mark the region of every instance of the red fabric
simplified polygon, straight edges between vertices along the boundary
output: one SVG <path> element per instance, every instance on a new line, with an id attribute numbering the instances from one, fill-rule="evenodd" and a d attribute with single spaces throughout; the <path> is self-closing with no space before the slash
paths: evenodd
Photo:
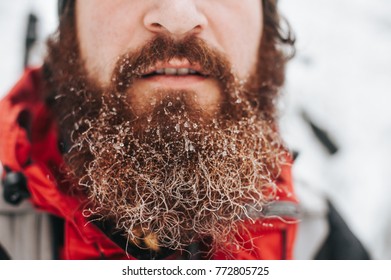
<path id="1" fill-rule="evenodd" d="M 236 238 L 244 245 L 239 248 L 233 248 L 233 253 L 226 253 L 223 251 L 216 252 L 213 258 L 217 260 L 226 259 L 249 260 L 268 260 L 289 259 L 293 259 L 293 251 L 297 228 L 297 221 L 288 219 L 283 221 L 276 218 L 268 218 L 266 219 L 258 220 L 253 223 L 248 220 L 243 222 L 241 231 Z M 279 189 L 275 198 L 282 201 L 288 201 L 297 202 L 296 198 L 293 192 L 291 173 L 290 167 L 284 167 L 277 183 Z"/>
<path id="2" fill-rule="evenodd" d="M 81 209 L 81 202 L 78 198 L 66 194 L 59 188 L 50 167 L 58 167 L 63 163 L 62 158 L 57 146 L 56 126 L 49 111 L 40 97 L 42 90 L 40 69 L 30 69 L 25 72 L 22 78 L 5 98 L 0 103 L 0 160 L 4 166 L 10 167 L 13 171 L 21 172 L 26 176 L 31 199 L 36 208 L 58 216 L 65 220 L 65 240 L 61 253 L 62 259 L 135 259 L 131 256 L 127 256 L 123 249 L 119 247 L 98 229 L 83 217 Z M 236 238 L 244 241 L 244 248 L 238 248 L 230 255 L 218 251 L 213 255 L 213 259 L 272 259 L 291 258 L 296 231 L 296 224 L 283 222 L 276 219 L 265 219 L 252 224 L 248 221 L 241 225 L 242 231 Z M 285 167 L 278 182 L 279 188 L 278 199 L 283 200 L 296 201 L 291 184 L 290 167 Z M 18 125 L 18 118 L 27 112 L 31 115 L 31 142 L 26 131 Z M 287 245 L 283 253 L 283 243 Z M 33 160 L 31 164 L 27 164 L 29 159 Z M 286 242 L 282 241 L 286 235 Z"/>

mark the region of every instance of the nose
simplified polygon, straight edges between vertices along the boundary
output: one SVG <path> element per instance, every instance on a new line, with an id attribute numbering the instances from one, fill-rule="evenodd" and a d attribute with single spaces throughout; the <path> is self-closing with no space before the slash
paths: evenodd
<path id="1" fill-rule="evenodd" d="M 187 35 L 200 33 L 207 25 L 207 19 L 203 13 L 199 11 L 196 4 L 197 0 L 156 0 L 154 6 L 145 14 L 144 21 L 145 27 L 150 31 L 156 33 L 168 33 L 169 35 L 179 37 Z"/>

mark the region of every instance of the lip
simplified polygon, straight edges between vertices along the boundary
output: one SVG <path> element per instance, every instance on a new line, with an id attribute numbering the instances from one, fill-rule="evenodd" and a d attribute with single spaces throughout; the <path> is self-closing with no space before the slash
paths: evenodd
<path id="1" fill-rule="evenodd" d="M 168 75 L 153 75 L 140 79 L 141 82 L 146 82 L 157 85 L 156 86 L 156 87 L 165 88 L 180 89 L 187 88 L 193 85 L 204 82 L 207 78 L 208 77 L 197 75 L 188 75 L 184 76 Z"/>

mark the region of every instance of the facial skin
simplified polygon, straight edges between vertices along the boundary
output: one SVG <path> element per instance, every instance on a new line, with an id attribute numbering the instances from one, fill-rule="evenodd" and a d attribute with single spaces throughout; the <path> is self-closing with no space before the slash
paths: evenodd
<path id="1" fill-rule="evenodd" d="M 130 51 L 134 51 L 142 47 L 157 35 L 166 34 L 177 41 L 192 34 L 204 40 L 210 47 L 219 51 L 226 56 L 233 68 L 232 70 L 239 79 L 246 79 L 255 69 L 262 32 L 262 6 L 259 0 L 164 0 L 125 1 L 121 0 L 102 0 L 98 2 L 94 0 L 76 1 L 76 15 L 78 36 L 81 54 L 86 63 L 86 67 L 90 77 L 104 85 L 109 84 L 114 67 L 118 57 Z M 216 79 L 194 75 L 175 76 L 165 75 L 135 81 L 132 92 L 132 102 L 141 108 L 155 98 L 163 98 L 162 94 L 157 94 L 155 90 L 188 90 L 195 93 L 194 99 L 202 109 L 213 110 L 221 103 L 221 94 Z M 196 65 L 192 65 L 186 60 L 171 59 L 173 60 L 159 62 L 153 70 L 161 68 L 192 68 L 198 70 Z"/>

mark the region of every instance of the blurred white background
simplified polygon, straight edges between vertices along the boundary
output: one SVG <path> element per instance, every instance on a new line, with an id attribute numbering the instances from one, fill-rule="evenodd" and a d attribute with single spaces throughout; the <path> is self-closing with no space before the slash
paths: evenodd
<path id="1" fill-rule="evenodd" d="M 282 128 L 288 144 L 302 152 L 294 169 L 294 174 L 297 180 L 305 180 L 328 195 L 346 220 L 348 224 L 366 246 L 373 258 L 391 259 L 391 147 L 391 1 L 387 0 L 294 0 L 281 0 L 281 8 L 291 24 L 297 36 L 297 55 L 288 69 L 288 78 L 282 114 Z M 313 141 L 314 138 L 300 119 L 300 110 L 305 110 L 316 123 L 328 131 L 330 136 L 340 148 L 337 154 L 330 156 L 323 147 Z"/>
<path id="2" fill-rule="evenodd" d="M 297 38 L 297 55 L 289 66 L 287 83 L 282 104 L 281 129 L 289 146 L 299 151 L 300 155 L 294 169 L 295 180 L 299 183 L 304 181 L 313 188 L 329 197 L 344 217 L 351 228 L 368 249 L 372 257 L 378 259 L 391 259 L 391 151 L 391 91 L 391 1 L 387 0 L 280 0 L 281 9 L 293 27 Z M 39 65 L 46 36 L 55 30 L 57 22 L 57 0 L 14 0 L 0 2 L 0 55 L 0 96 L 4 95 L 18 79 L 23 70 L 23 59 L 28 13 L 33 12 L 39 17 L 37 55 L 31 59 L 32 64 Z M 315 138 L 308 125 L 301 116 L 302 111 L 306 112 L 315 123 L 327 131 L 339 148 L 336 154 L 330 155 Z"/>

